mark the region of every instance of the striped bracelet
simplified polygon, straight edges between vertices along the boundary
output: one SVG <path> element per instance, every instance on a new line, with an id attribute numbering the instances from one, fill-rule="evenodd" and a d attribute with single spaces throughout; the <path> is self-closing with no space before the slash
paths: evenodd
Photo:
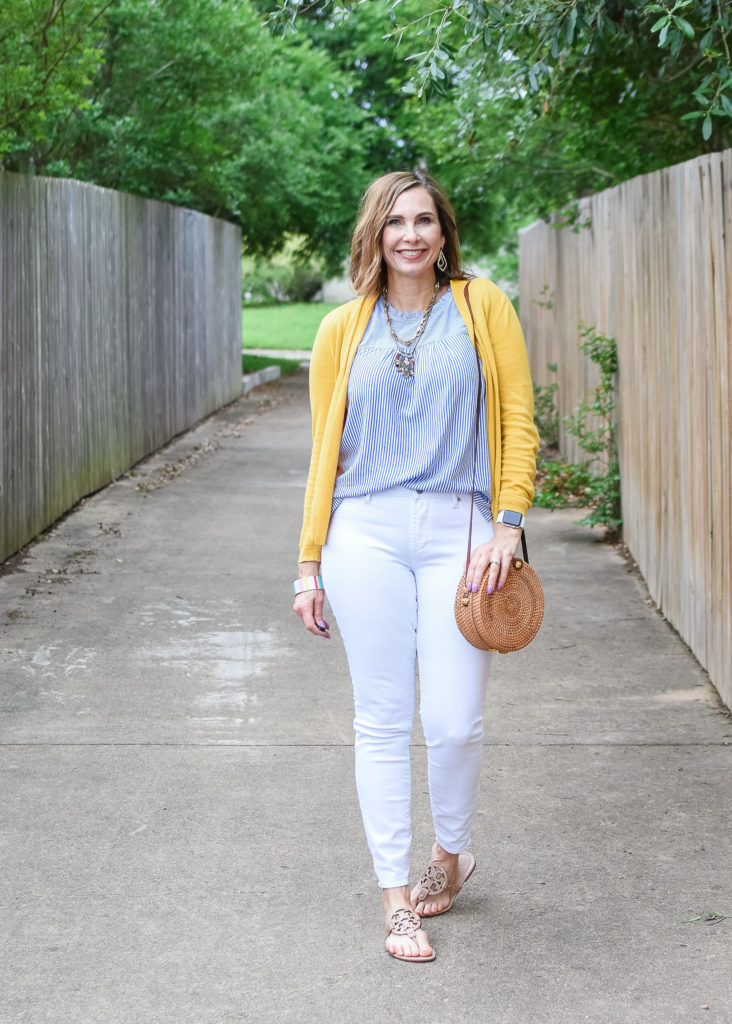
<path id="1" fill-rule="evenodd" d="M 312 575 L 303 577 L 293 581 L 293 593 L 298 594 L 306 591 L 315 590 L 324 590 L 322 575 Z"/>

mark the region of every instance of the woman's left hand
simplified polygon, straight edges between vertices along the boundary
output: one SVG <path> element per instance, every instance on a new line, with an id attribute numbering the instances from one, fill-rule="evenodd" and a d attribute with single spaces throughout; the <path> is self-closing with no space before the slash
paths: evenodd
<path id="1" fill-rule="evenodd" d="M 477 593 L 480 582 L 487 567 L 490 566 L 487 589 L 489 594 L 501 589 L 505 583 L 511 562 L 520 542 L 522 530 L 502 524 L 494 524 L 495 533 L 492 540 L 475 548 L 472 553 L 466 577 L 467 589 Z"/>

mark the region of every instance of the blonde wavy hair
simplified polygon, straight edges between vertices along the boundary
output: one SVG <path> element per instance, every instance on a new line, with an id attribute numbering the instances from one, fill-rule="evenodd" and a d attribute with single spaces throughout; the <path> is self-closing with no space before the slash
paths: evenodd
<path id="1" fill-rule="evenodd" d="M 434 179 L 424 171 L 417 170 L 410 172 L 392 172 L 382 176 L 371 183 L 361 200 L 357 222 L 352 236 L 350 274 L 354 289 L 358 295 L 371 295 L 380 293 L 387 283 L 386 265 L 383 259 L 381 242 L 383 229 L 394 203 L 401 194 L 415 187 L 423 187 L 434 201 L 445 242 L 443 249 L 448 266 L 441 272 L 435 267 L 435 276 L 442 284 L 454 279 L 464 279 L 470 277 L 462 268 L 455 217 L 452 206 Z"/>

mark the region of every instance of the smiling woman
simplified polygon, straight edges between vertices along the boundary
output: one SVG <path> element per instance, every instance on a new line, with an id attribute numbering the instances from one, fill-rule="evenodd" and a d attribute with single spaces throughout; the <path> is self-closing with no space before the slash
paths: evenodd
<path id="1" fill-rule="evenodd" d="M 469 278 L 462 269 L 453 209 L 433 179 L 422 172 L 398 172 L 376 179 L 364 196 L 352 241 L 351 278 L 359 297 L 326 316 L 316 336 L 310 370 L 313 446 L 306 496 L 294 609 L 311 635 L 328 639 L 331 633 L 323 615 L 326 586 L 348 657 L 355 701 L 355 754 L 358 795 L 386 919 L 386 952 L 400 960 L 420 964 L 436 958 L 420 920 L 447 912 L 476 865 L 468 850 L 480 779 L 485 685 L 491 654 L 471 646 L 458 630 L 453 611 L 454 593 L 463 568 L 473 496 L 477 511 L 466 583 L 473 592 L 489 565 L 488 591 L 503 587 L 533 493 L 537 436 L 533 420 L 533 391 L 522 332 L 509 299 L 490 281 Z M 410 740 L 415 700 L 415 664 L 419 664 L 421 720 L 426 740 L 435 839 L 429 864 L 411 894 L 408 887 L 410 836 Z M 499 510 L 513 513 L 506 522 L 493 520 Z"/>
<path id="2" fill-rule="evenodd" d="M 313 637 L 331 638 L 324 612 L 326 587 L 345 646 L 355 699 L 355 759 L 358 796 L 386 916 L 386 952 L 404 962 L 421 965 L 436 958 L 421 922 L 449 909 L 476 866 L 469 849 L 480 779 L 485 685 L 491 654 L 471 646 L 459 631 L 452 606 L 465 559 L 469 520 L 475 542 L 467 572 L 467 585 L 473 592 L 487 569 L 487 593 L 503 588 L 533 493 L 537 436 L 533 421 L 533 397 L 525 345 L 516 314 L 507 296 L 489 281 L 471 280 L 462 268 L 454 211 L 431 176 L 418 171 L 387 174 L 373 182 L 363 198 L 351 248 L 351 280 L 359 297 L 327 315 L 316 336 L 310 365 L 313 441 L 306 495 L 294 608 Z M 416 661 L 420 670 L 420 713 L 426 740 L 435 841 L 427 868 L 411 894 L 407 887 L 412 832 L 410 802 L 410 738 L 415 709 Z"/>

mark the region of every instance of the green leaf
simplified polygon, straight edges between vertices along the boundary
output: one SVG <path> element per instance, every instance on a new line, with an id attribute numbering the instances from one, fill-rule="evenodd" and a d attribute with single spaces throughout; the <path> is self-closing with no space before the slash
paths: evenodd
<path id="1" fill-rule="evenodd" d="M 727 115 L 732 117 L 732 102 L 728 96 L 723 93 L 720 96 L 721 103 Z"/>
<path id="2" fill-rule="evenodd" d="M 712 120 L 711 116 L 707 115 L 704 119 L 702 127 L 702 135 L 705 140 L 707 140 L 711 137 L 712 131 Z"/>
<path id="3" fill-rule="evenodd" d="M 601 19 L 601 23 L 607 35 L 611 37 L 618 35 L 620 30 L 613 20 L 604 12 L 602 12 Z"/>
<path id="4" fill-rule="evenodd" d="M 673 20 L 677 28 L 688 38 L 693 39 L 695 34 L 693 27 L 687 20 L 681 17 L 674 15 Z"/>
<path id="5" fill-rule="evenodd" d="M 668 25 L 670 22 L 670 16 L 665 13 L 662 17 L 657 20 L 651 28 L 651 32 L 655 32 L 660 31 L 661 28 Z"/>
<path id="6" fill-rule="evenodd" d="M 577 7 L 572 7 L 566 23 L 565 32 L 565 37 L 568 44 L 571 45 L 573 41 L 578 16 Z"/>

